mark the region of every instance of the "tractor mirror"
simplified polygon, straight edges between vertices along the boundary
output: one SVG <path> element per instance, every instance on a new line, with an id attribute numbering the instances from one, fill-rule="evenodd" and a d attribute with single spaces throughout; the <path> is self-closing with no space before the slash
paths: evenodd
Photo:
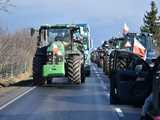
<path id="1" fill-rule="evenodd" d="M 31 28 L 30 31 L 30 35 L 33 36 L 34 35 L 36 30 L 33 28 Z"/>

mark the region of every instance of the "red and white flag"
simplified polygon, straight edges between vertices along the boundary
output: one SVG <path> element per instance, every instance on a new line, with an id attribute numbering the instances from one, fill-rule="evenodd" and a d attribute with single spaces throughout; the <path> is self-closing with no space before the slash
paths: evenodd
<path id="1" fill-rule="evenodd" d="M 138 55 L 143 59 L 145 60 L 146 58 L 146 52 L 147 52 L 145 47 L 135 38 L 134 39 L 133 52 L 133 53 Z"/>
<path id="2" fill-rule="evenodd" d="M 124 35 L 128 33 L 129 32 L 129 28 L 126 23 L 125 25 L 124 23 L 123 32 Z"/>

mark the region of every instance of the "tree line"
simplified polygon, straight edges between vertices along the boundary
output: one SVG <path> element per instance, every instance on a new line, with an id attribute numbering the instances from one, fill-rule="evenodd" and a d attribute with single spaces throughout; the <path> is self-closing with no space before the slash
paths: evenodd
<path id="1" fill-rule="evenodd" d="M 35 37 L 31 37 L 30 34 L 30 30 L 28 29 L 24 29 L 14 33 L 10 33 L 4 32 L 0 33 L 0 80 L 6 80 L 12 77 L 12 78 L 23 73 L 26 73 L 31 74 L 32 72 L 32 63 L 33 57 L 35 53 L 36 49 L 37 39 L 35 35 Z M 2 81 L 0 81 L 0 85 L 2 85 Z"/>
<path id="2" fill-rule="evenodd" d="M 36 38 L 34 37 L 30 37 L 30 33 L 28 29 L 24 29 L 20 31 L 17 31 L 17 32 L 10 34 L 12 33 L 1 33 L 0 36 L 0 64 L 18 64 L 27 62 L 31 62 L 34 54 L 34 52 L 36 48 Z"/>
<path id="3" fill-rule="evenodd" d="M 31 69 L 32 65 L 32 59 L 35 52 L 36 47 L 36 43 L 37 41 L 35 37 L 31 37 L 30 34 L 30 29 L 23 29 L 19 31 L 13 32 L 15 33 L 10 33 L 4 30 L 2 29 L 4 28 L 0 28 L 0 72 L 2 72 L 2 68 L 4 71 L 5 67 L 7 70 L 6 66 L 11 65 L 17 66 L 19 65 L 26 64 L 30 66 Z M 14 7 L 16 6 L 12 4 L 10 0 L 0 0 L 0 12 L 9 12 L 10 7 Z"/>

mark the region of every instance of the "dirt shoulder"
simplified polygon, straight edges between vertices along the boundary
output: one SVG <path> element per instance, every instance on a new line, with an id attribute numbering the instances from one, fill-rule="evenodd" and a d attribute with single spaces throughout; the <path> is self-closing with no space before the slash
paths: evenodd
<path id="1" fill-rule="evenodd" d="M 24 81 L 30 78 L 31 74 L 32 73 L 27 73 L 29 72 L 21 74 L 16 77 L 8 78 L 9 79 L 0 80 L 0 88 L 7 87 L 17 83 L 21 81 Z"/>

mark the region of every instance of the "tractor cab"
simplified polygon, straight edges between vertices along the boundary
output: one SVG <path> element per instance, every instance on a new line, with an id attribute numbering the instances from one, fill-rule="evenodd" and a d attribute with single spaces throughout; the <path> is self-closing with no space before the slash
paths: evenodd
<path id="1" fill-rule="evenodd" d="M 154 41 L 152 35 L 148 33 L 139 33 L 141 34 L 135 33 L 128 33 L 125 37 L 126 44 L 127 42 L 130 43 L 130 47 L 128 47 L 130 52 L 134 51 L 133 48 L 134 50 L 134 46 L 136 46 L 136 44 L 135 40 L 137 40 L 145 49 L 145 61 L 147 61 L 147 63 L 148 63 L 153 66 L 154 65 L 152 65 L 155 60 L 158 56 L 157 52 L 154 45 Z"/>
<path id="2" fill-rule="evenodd" d="M 113 38 L 109 40 L 109 45 L 110 49 L 122 49 L 123 47 L 124 42 L 124 38 L 122 37 L 118 38 Z"/>
<path id="3" fill-rule="evenodd" d="M 85 68 L 85 72 L 86 76 L 90 76 L 91 68 L 90 69 L 91 64 L 90 59 L 90 54 L 92 46 L 91 40 L 90 29 L 89 25 L 87 24 L 77 24 L 77 25 L 80 29 L 79 28 L 80 32 L 80 36 L 83 40 L 83 45 L 85 57 L 85 66 L 84 64 Z"/>
<path id="4" fill-rule="evenodd" d="M 72 40 L 80 40 L 80 35 L 79 28 L 73 25 L 55 25 L 53 26 L 41 26 L 39 30 L 39 44 L 43 44 L 44 45 L 43 43 L 49 44 L 57 41 L 60 41 L 64 43 L 71 43 Z"/>

